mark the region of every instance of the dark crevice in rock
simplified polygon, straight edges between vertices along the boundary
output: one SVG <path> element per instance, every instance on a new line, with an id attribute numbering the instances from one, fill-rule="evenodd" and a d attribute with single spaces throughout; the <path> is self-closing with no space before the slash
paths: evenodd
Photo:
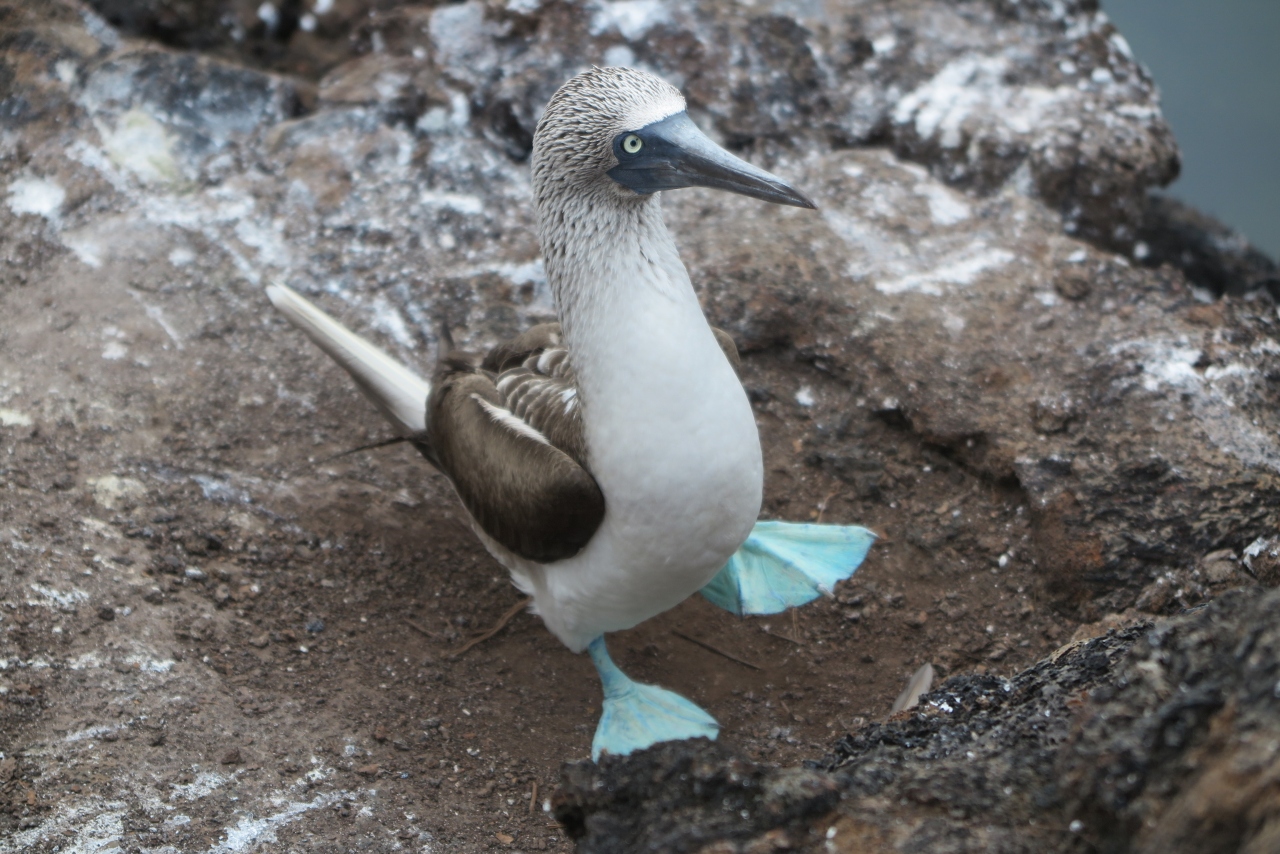
<path id="1" fill-rule="evenodd" d="M 1153 193 L 1149 198 L 1143 225 L 1138 236 L 1145 248 L 1139 260 L 1145 265 L 1156 268 L 1166 263 L 1182 271 L 1190 281 L 1217 296 L 1229 295 L 1237 297 L 1265 293 L 1280 303 L 1280 270 L 1275 261 L 1249 243 L 1246 238 L 1211 216 L 1167 195 Z"/>

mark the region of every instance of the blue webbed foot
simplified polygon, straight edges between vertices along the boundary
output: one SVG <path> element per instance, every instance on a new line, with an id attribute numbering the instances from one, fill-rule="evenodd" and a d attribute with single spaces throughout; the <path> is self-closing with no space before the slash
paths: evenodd
<path id="1" fill-rule="evenodd" d="M 659 742 L 704 737 L 715 740 L 720 726 L 709 714 L 695 704 L 675 693 L 658 687 L 633 681 L 613 663 L 601 635 L 589 645 L 588 652 L 600 675 L 604 691 L 603 711 L 592 743 L 592 759 L 598 761 L 601 754 L 626 755 Z"/>
<path id="2" fill-rule="evenodd" d="M 780 613 L 788 608 L 803 605 L 832 590 L 838 581 L 849 578 L 862 562 L 877 535 L 863 527 L 761 521 L 756 524 L 751 534 L 722 570 L 700 591 L 709 601 L 737 615 Z"/>

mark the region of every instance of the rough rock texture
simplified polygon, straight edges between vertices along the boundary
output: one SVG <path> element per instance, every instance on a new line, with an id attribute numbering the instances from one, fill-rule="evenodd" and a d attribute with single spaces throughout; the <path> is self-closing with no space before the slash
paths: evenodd
<path id="1" fill-rule="evenodd" d="M 569 766 L 557 799 L 556 814 L 580 843 L 579 851 L 763 852 L 782 850 L 861 852 L 1167 852 L 1271 852 L 1280 844 L 1280 719 L 1276 702 L 1280 673 L 1280 631 L 1274 620 L 1280 593 L 1255 589 L 1231 593 L 1193 612 L 1067 646 L 1015 677 L 957 676 L 922 699 L 920 708 L 845 737 L 813 771 L 762 772 L 722 749 L 690 743 L 653 750 L 624 762 Z"/>
<path id="2" fill-rule="evenodd" d="M 1212 217 L 1169 197 L 1152 193 L 1134 254 L 1145 264 L 1153 267 L 1168 264 L 1181 268 L 1192 282 L 1207 289 L 1215 296 L 1227 293 L 1236 296 L 1245 296 L 1265 289 L 1274 300 L 1280 301 L 1280 270 L 1275 261 L 1254 247 L 1243 237 Z"/>
<path id="3" fill-rule="evenodd" d="M 870 143 L 889 145 L 900 157 L 924 164 L 942 180 L 986 195 L 1014 180 L 1062 214 L 1067 231 L 1122 248 L 1131 246 L 1143 217 L 1146 187 L 1164 185 L 1177 176 L 1177 148 L 1159 112 L 1153 83 L 1094 2 L 917 2 L 783 3 L 769 9 L 732 3 L 680 4 L 655 2 L 471 2 L 456 6 L 415 5 L 403 9 L 384 2 L 346 3 L 312 19 L 312 33 L 358 20 L 358 12 L 369 10 L 353 48 L 359 55 L 331 74 L 383 81 L 381 90 L 367 89 L 368 101 L 395 102 L 406 83 L 419 95 L 431 95 L 431 77 L 465 97 L 488 125 L 489 137 L 517 156 L 528 151 L 538 111 L 562 80 L 584 64 L 644 64 L 675 81 L 727 141 L 740 146 L 774 139 L 803 150 Z M 98 0 L 92 5 L 120 27 L 183 47 L 240 46 L 245 57 L 271 65 L 269 44 L 290 39 L 302 14 L 294 3 L 264 15 L 252 1 L 197 4 L 151 0 Z M 424 113 L 422 103 L 412 110 L 392 109 L 411 122 Z"/>
<path id="4" fill-rule="evenodd" d="M 842 798 L 836 780 L 827 774 L 800 768 L 779 769 L 757 766 L 706 740 L 683 743 L 666 743 L 624 760 L 606 756 L 600 765 L 589 761 L 567 766 L 552 804 L 556 818 L 579 843 L 577 850 L 583 854 L 625 851 L 689 851 L 711 842 L 748 839 L 765 834 L 775 840 L 829 813 Z"/>
<path id="5" fill-rule="evenodd" d="M 522 1 L 408 6 L 340 1 L 288 37 L 289 53 L 262 56 L 252 35 L 216 39 L 217 56 L 179 53 L 120 32 L 86 5 L 0 1 L 0 764 L 0 851 L 92 850 L 105 839 L 152 851 L 299 845 L 308 850 L 565 845 L 536 808 L 561 760 L 586 754 L 597 698 L 587 662 L 558 648 L 528 616 L 461 662 L 445 659 L 465 631 L 490 624 L 515 598 L 461 522 L 447 485 L 398 452 L 331 459 L 385 432 L 337 371 L 269 311 L 261 286 L 284 279 L 411 363 L 430 367 L 444 322 L 461 344 L 481 348 L 553 313 L 532 230 L 526 156 L 538 110 L 562 79 L 591 63 L 641 63 L 683 87 L 697 121 L 744 155 L 794 181 L 820 203 L 817 214 L 699 191 L 668 194 L 664 204 L 711 320 L 736 335 L 766 452 L 766 515 L 867 523 L 886 535 L 854 581 L 794 619 L 738 622 L 695 600 L 621 638 L 615 653 L 631 672 L 690 694 L 725 722 L 724 743 L 758 763 L 795 762 L 882 714 L 915 667 L 1017 672 L 1089 623 L 1131 611 L 1167 615 L 1241 583 L 1279 584 L 1280 344 L 1264 259 L 1246 258 L 1190 217 L 1143 218 L 1149 191 L 1176 173 L 1176 152 L 1149 81 L 1103 15 L 1086 2 L 607 3 Z M 147 24 L 161 12 L 201 13 L 201 3 L 96 3 L 130 32 L 187 47 L 206 43 Z M 741 667 L 671 634 L 678 629 L 744 658 Z M 1229 270 L 1218 284 L 1194 278 L 1204 257 Z M 324 52 L 303 63 L 302 39 L 323 37 Z"/>

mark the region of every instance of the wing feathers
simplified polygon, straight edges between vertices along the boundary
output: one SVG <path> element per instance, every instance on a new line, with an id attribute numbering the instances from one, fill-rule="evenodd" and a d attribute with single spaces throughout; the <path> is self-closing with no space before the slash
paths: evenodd
<path id="1" fill-rule="evenodd" d="M 494 422 L 503 426 L 515 433 L 546 445 L 551 444 L 544 435 L 506 409 L 493 404 L 476 394 L 471 394 L 472 399 L 478 402 L 483 410 L 491 417 Z"/>
<path id="2" fill-rule="evenodd" d="M 430 446 L 440 468 L 448 475 L 475 522 L 495 541 L 520 556 L 543 564 L 574 556 L 587 544 L 603 519 L 605 504 L 598 485 L 587 471 L 546 436 L 508 411 L 490 375 L 484 372 L 454 369 L 439 373 L 430 403 Z"/>
<path id="3" fill-rule="evenodd" d="M 271 302 L 353 377 L 361 389 L 402 434 L 413 435 L 420 450 L 448 476 L 474 520 L 495 541 L 523 558 L 547 564 L 576 555 L 590 541 L 604 518 L 605 499 L 589 470 L 580 398 L 559 323 L 542 324 L 493 349 L 478 368 L 467 358 L 447 357 L 438 368 L 433 386 L 371 344 L 355 335 L 298 294 L 281 284 L 266 288 Z M 712 329 L 735 369 L 740 363 L 732 338 L 719 329 Z"/>

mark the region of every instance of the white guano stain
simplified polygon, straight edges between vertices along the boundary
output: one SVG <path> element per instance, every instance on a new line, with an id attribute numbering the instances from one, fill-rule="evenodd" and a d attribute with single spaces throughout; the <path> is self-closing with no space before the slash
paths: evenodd
<path id="1" fill-rule="evenodd" d="M 1156 338 L 1124 341 L 1113 345 L 1109 352 L 1114 357 L 1131 360 L 1141 366 L 1143 372 L 1138 379 L 1126 377 L 1117 382 L 1123 385 L 1136 385 L 1151 394 L 1171 394 L 1178 407 L 1189 404 L 1196 424 L 1202 429 L 1212 444 L 1248 465 L 1280 471 L 1280 444 L 1275 436 L 1257 426 L 1243 407 L 1243 402 L 1255 396 L 1261 373 L 1256 369 L 1239 361 L 1222 366 L 1210 366 L 1201 371 L 1195 367 L 1201 361 L 1202 351 L 1185 338 Z M 1177 417 L 1177 412 L 1171 409 L 1170 416 Z"/>
<path id="2" fill-rule="evenodd" d="M 140 293 L 132 289 L 128 289 L 129 294 L 143 309 L 147 316 L 165 332 L 178 350 L 184 350 L 183 338 L 165 316 L 161 308 L 145 301 Z"/>
<path id="3" fill-rule="evenodd" d="M 484 212 L 484 204 L 481 198 L 474 195 L 432 191 L 428 190 L 421 194 L 420 199 L 423 205 L 429 207 L 440 207 L 470 216 L 478 216 Z"/>
<path id="4" fill-rule="evenodd" d="M 392 338 L 401 346 L 410 350 L 416 349 L 417 344 L 401 312 L 383 296 L 379 295 L 372 302 L 372 325 Z"/>
<path id="5" fill-rule="evenodd" d="M 670 12 L 661 0 L 614 0 L 614 2 L 604 2 L 592 18 L 590 29 L 592 34 L 598 36 L 612 29 L 629 41 L 639 40 L 653 27 L 670 21 Z"/>
<path id="6" fill-rule="evenodd" d="M 960 194 L 942 185 L 935 183 L 921 182 L 915 186 L 915 192 L 924 197 L 929 207 L 931 218 L 935 224 L 943 226 L 953 225 L 966 220 L 971 216 L 971 207 Z"/>
<path id="7" fill-rule="evenodd" d="M 125 657 L 124 662 L 135 667 L 141 672 L 161 674 L 170 672 L 175 665 L 175 661 L 171 659 L 160 659 L 148 656 L 135 654 Z"/>
<path id="8" fill-rule="evenodd" d="M 1015 259 L 1013 253 L 1004 249 L 987 247 L 980 244 L 943 259 L 942 263 L 932 269 L 905 274 L 896 278 L 879 280 L 875 286 L 879 292 L 887 294 L 914 292 L 941 297 L 945 285 L 966 286 L 971 284 L 983 273 L 1003 266 Z"/>
<path id="9" fill-rule="evenodd" d="M 113 129 L 99 123 L 98 129 L 105 149 L 112 162 L 131 173 L 145 185 L 173 185 L 181 180 L 182 174 L 173 153 L 173 140 L 162 124 L 143 110 L 134 109 L 122 114 Z"/>
<path id="10" fill-rule="evenodd" d="M 100 798 L 89 798 L 68 807 L 64 801 L 55 814 L 35 828 L 17 832 L 0 839 L 0 854 L 19 854 L 34 850 L 40 843 L 56 838 L 59 843 L 58 851 L 62 854 L 94 854 L 121 851 L 119 843 L 124 834 L 123 820 L 128 811 L 122 801 L 110 801 Z"/>
<path id="11" fill-rule="evenodd" d="M 258 844 L 277 842 L 276 830 L 296 820 L 308 811 L 329 806 L 349 794 L 345 792 L 322 794 L 310 801 L 286 802 L 280 811 L 266 817 L 258 818 L 248 815 L 241 816 L 234 827 L 227 828 L 225 840 L 208 849 L 207 854 L 235 854 Z"/>
<path id="12" fill-rule="evenodd" d="M 0 408 L 0 427 L 28 427 L 33 425 L 33 421 L 29 415 L 17 410 L 6 408 Z"/>
<path id="13" fill-rule="evenodd" d="M 894 123 L 901 125 L 911 124 L 921 139 L 937 138 L 942 147 L 956 149 L 964 143 L 966 122 L 972 117 L 983 116 L 982 124 L 997 133 L 1028 134 L 1043 125 L 1048 114 L 1069 99 L 1077 98 L 1079 94 L 1067 87 L 1048 88 L 1028 86 L 1010 86 L 1004 82 L 1010 67 L 1008 58 L 964 56 L 946 65 L 932 78 L 902 98 L 895 107 L 892 116 Z"/>
<path id="14" fill-rule="evenodd" d="M 119 727 L 109 726 L 94 726 L 86 729 L 71 733 L 64 738 L 64 742 L 73 743 L 85 740 L 101 738 L 99 737 L 116 731 Z"/>
<path id="15" fill-rule="evenodd" d="M 55 606 L 62 609 L 70 609 L 80 602 L 86 601 L 90 598 L 87 592 L 74 588 L 65 593 L 33 582 L 28 587 L 47 601 L 33 603 L 49 606 Z"/>
<path id="16" fill-rule="evenodd" d="M 15 215 L 34 214 L 50 220 L 57 220 L 66 197 L 65 191 L 58 183 L 44 178 L 29 177 L 16 179 L 10 184 L 8 192 L 8 206 Z"/>
<path id="17" fill-rule="evenodd" d="M 117 509 L 126 502 L 142 500 L 146 494 L 145 486 L 135 479 L 113 475 L 105 475 L 99 477 L 89 478 L 87 483 L 93 490 L 94 498 L 97 503 L 106 509 L 111 510 Z"/>
<path id="18" fill-rule="evenodd" d="M 124 819 L 131 813 L 127 803 L 90 796 L 81 800 L 60 802 L 53 813 L 36 827 L 0 838 L 0 854 L 23 854 L 53 840 L 57 840 L 61 854 L 119 854 L 125 840 Z M 283 792 L 267 796 L 264 801 L 274 810 L 261 818 L 246 810 L 237 817 L 235 824 L 224 828 L 222 839 L 203 850 L 201 854 L 237 854 L 277 842 L 276 830 L 295 821 L 311 811 L 327 807 L 339 801 L 357 798 L 362 793 L 343 790 L 318 795 L 309 801 L 290 800 Z M 176 796 L 192 801 L 205 797 L 223 786 L 231 779 L 203 771 L 192 785 L 173 787 Z M 191 818 L 183 813 L 176 813 L 159 822 L 168 830 L 191 824 Z M 174 807 L 157 799 L 149 805 L 144 797 L 144 809 L 173 811 Z M 141 849 L 156 854 L 178 851 L 168 845 L 157 849 Z"/>
<path id="19" fill-rule="evenodd" d="M 189 801 L 197 800 L 206 796 L 227 784 L 233 778 L 211 771 L 198 771 L 192 782 L 184 784 L 171 784 L 171 788 L 173 797 Z"/>

